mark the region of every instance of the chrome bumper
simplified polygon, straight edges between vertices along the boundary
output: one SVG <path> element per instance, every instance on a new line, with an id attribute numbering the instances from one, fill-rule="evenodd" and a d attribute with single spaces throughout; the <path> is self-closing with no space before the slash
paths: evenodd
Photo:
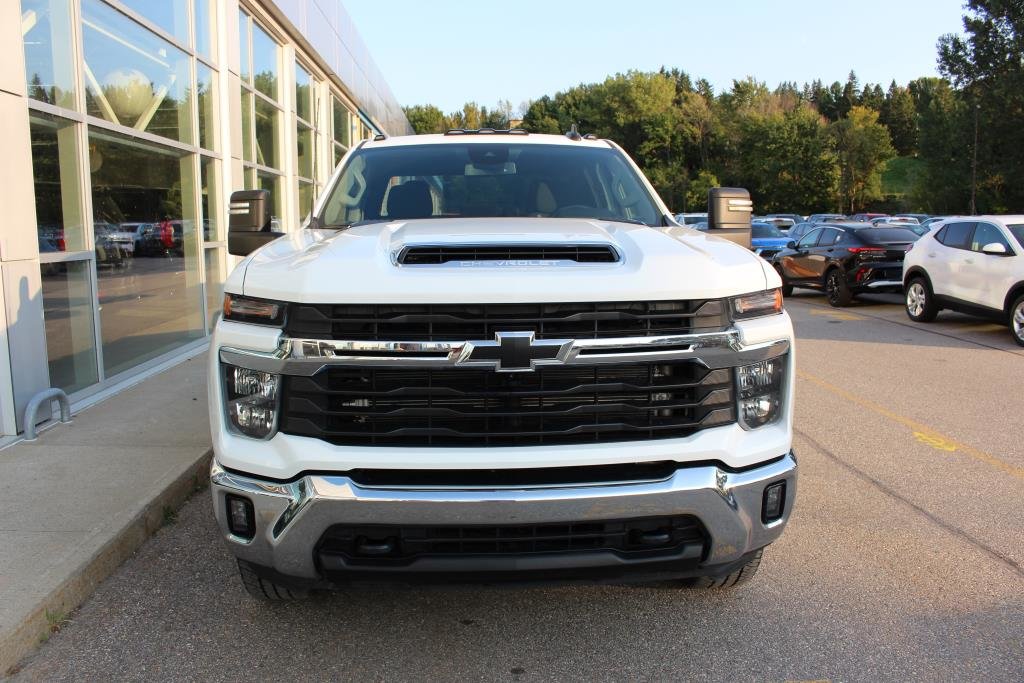
<path id="1" fill-rule="evenodd" d="M 314 558 L 314 546 L 328 528 L 335 523 L 433 525 L 456 524 L 523 524 L 572 522 L 689 514 L 701 519 L 711 540 L 704 566 L 726 565 L 778 538 L 790 516 L 796 492 L 796 461 L 791 452 L 773 463 L 736 473 L 713 466 L 681 467 L 665 480 L 530 488 L 381 488 L 359 485 L 346 476 L 308 475 L 287 483 L 276 483 L 227 471 L 214 462 L 211 473 L 211 486 L 216 517 L 231 551 L 241 559 L 291 577 L 313 580 L 321 579 Z M 249 498 L 255 507 L 256 535 L 251 541 L 238 538 L 228 530 L 225 497 L 228 493 Z M 766 484 L 787 481 L 783 518 L 766 524 L 761 522 L 762 498 Z"/>

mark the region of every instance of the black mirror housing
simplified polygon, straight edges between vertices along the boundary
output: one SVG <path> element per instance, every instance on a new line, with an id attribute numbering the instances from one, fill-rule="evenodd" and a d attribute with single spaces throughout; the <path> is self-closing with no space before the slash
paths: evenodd
<path id="1" fill-rule="evenodd" d="M 796 242 L 792 240 L 791 240 L 787 243 L 786 248 L 792 250 L 796 248 Z"/>
<path id="2" fill-rule="evenodd" d="M 265 190 L 244 190 L 234 192 L 230 195 L 228 250 L 231 255 L 246 256 L 263 245 L 279 237 L 285 233 L 272 231 L 269 204 L 270 193 Z"/>
<path id="3" fill-rule="evenodd" d="M 737 243 L 749 249 L 751 244 L 751 216 L 753 208 L 748 190 L 741 188 L 716 187 L 709 190 L 708 203 L 708 219 L 709 233 L 718 235 Z"/>

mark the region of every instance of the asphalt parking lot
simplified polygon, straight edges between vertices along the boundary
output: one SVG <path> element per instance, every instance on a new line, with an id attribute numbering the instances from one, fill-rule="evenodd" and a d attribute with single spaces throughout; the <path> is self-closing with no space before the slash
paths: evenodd
<path id="1" fill-rule="evenodd" d="M 200 494 L 95 593 L 14 677 L 19 680 L 187 680 L 408 679 L 515 680 L 591 679 L 758 680 L 1024 680 L 1024 452 L 1019 421 L 1024 411 L 1024 349 L 1013 343 L 1006 328 L 945 312 L 933 325 L 915 325 L 905 317 L 898 296 L 875 295 L 847 309 L 829 309 L 822 296 L 798 291 L 786 304 L 797 325 L 798 386 L 795 448 L 802 468 L 796 511 L 784 537 L 767 550 L 760 572 L 751 584 L 728 592 L 685 591 L 665 586 L 370 588 L 316 597 L 307 603 L 279 606 L 256 603 L 245 594 L 215 529 L 206 492 Z"/>

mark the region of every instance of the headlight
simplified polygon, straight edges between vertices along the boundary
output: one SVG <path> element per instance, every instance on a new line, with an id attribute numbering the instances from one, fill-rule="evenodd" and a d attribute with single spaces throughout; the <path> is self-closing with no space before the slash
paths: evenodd
<path id="1" fill-rule="evenodd" d="M 786 355 L 736 368 L 737 378 L 739 423 L 744 429 L 751 430 L 774 422 L 781 416 L 783 401 L 783 391 L 786 363 Z"/>
<path id="2" fill-rule="evenodd" d="M 223 320 L 260 324 L 280 327 L 283 323 L 284 317 L 285 305 L 280 302 L 241 296 L 236 294 L 225 293 L 223 303 Z"/>
<path id="3" fill-rule="evenodd" d="M 734 319 L 744 319 L 771 315 L 781 313 L 783 306 L 783 300 L 781 289 L 774 289 L 733 297 L 730 301 L 730 305 Z"/>
<path id="4" fill-rule="evenodd" d="M 226 411 L 231 425 L 235 431 L 243 435 L 260 439 L 268 439 L 276 433 L 280 376 L 273 374 L 223 364 Z"/>

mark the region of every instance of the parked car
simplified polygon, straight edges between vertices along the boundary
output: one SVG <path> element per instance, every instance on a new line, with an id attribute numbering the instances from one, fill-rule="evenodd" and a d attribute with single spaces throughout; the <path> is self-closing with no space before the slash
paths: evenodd
<path id="1" fill-rule="evenodd" d="M 877 225 L 883 224 L 888 225 L 920 225 L 919 221 L 915 218 L 911 217 L 885 216 L 871 219 L 870 224 Z"/>
<path id="2" fill-rule="evenodd" d="M 767 223 L 775 226 L 780 231 L 785 234 L 796 224 L 791 218 L 775 217 L 762 217 L 757 219 L 758 222 Z"/>
<path id="3" fill-rule="evenodd" d="M 921 224 L 927 227 L 934 225 L 936 223 L 952 217 L 946 216 L 933 216 L 935 217 L 930 217 L 921 222 Z"/>
<path id="4" fill-rule="evenodd" d="M 791 240 L 771 222 L 757 221 L 751 223 L 751 249 L 763 258 L 769 259 L 786 247 Z"/>
<path id="5" fill-rule="evenodd" d="M 828 213 L 811 214 L 807 219 L 807 222 L 814 224 L 825 223 L 837 220 L 842 220 L 846 218 L 846 216 L 842 214 Z"/>
<path id="6" fill-rule="evenodd" d="M 701 221 L 690 225 L 687 227 L 705 232 L 707 232 L 709 228 L 709 223 L 705 220 L 706 221 Z"/>
<path id="7" fill-rule="evenodd" d="M 675 214 L 674 218 L 679 223 L 683 225 L 690 225 L 701 222 L 706 222 L 708 219 L 708 215 L 705 211 L 704 213 L 683 213 Z"/>
<path id="8" fill-rule="evenodd" d="M 927 214 L 915 213 L 902 213 L 894 215 L 894 218 L 910 218 L 915 219 L 918 224 L 923 224 L 925 220 L 929 219 L 931 217 Z"/>
<path id="9" fill-rule="evenodd" d="M 170 234 L 162 223 L 153 223 L 140 228 L 137 249 L 137 256 L 184 256 L 183 225 L 182 220 L 174 220 L 170 222 Z"/>
<path id="10" fill-rule="evenodd" d="M 123 245 L 130 255 L 134 255 L 141 239 L 141 235 L 143 230 L 153 224 L 142 222 L 126 222 L 118 224 L 114 234 Z"/>
<path id="11" fill-rule="evenodd" d="M 941 310 L 949 309 L 1007 323 L 1015 341 L 1024 347 L 1024 215 L 1008 216 L 985 216 L 947 220 L 940 228 L 925 235 L 908 254 L 904 262 L 903 281 L 905 286 L 907 315 L 916 322 L 932 322 Z"/>
<path id="12" fill-rule="evenodd" d="M 845 225 L 829 225 L 819 226 L 808 232 L 791 247 L 779 252 L 772 261 L 783 282 L 783 293 L 788 296 L 794 287 L 810 288 L 823 291 L 832 307 L 847 306 L 857 294 L 869 292 L 902 291 L 902 262 L 907 250 L 918 238 L 916 234 L 901 227 L 879 228 L 863 223 L 852 223 Z"/>
<path id="13" fill-rule="evenodd" d="M 798 214 L 784 213 L 771 213 L 764 216 L 767 218 L 783 218 L 791 220 L 793 225 L 802 223 L 806 221 L 806 217 Z"/>
<path id="14" fill-rule="evenodd" d="M 104 267 L 119 268 L 125 266 L 128 255 L 123 239 L 117 237 L 117 224 L 95 221 L 93 226 L 94 236 L 94 247 L 97 267 Z"/>
<path id="15" fill-rule="evenodd" d="M 875 219 L 882 218 L 889 218 L 889 214 L 879 213 L 858 213 L 850 216 L 850 221 L 861 222 L 869 222 Z"/>
<path id="16" fill-rule="evenodd" d="M 364 141 L 334 174 L 309 228 L 283 236 L 259 230 L 267 223 L 265 194 L 241 191 L 230 196 L 234 212 L 227 249 L 245 258 L 225 282 L 224 312 L 211 339 L 208 386 L 213 452 L 211 489 L 219 534 L 236 558 L 244 587 L 258 599 L 291 599 L 309 588 L 331 588 L 359 581 L 443 581 L 618 577 L 679 579 L 682 585 L 729 586 L 754 574 L 765 546 L 782 535 L 795 496 L 796 464 L 792 454 L 793 333 L 771 265 L 733 242 L 662 227 L 670 214 L 631 159 L 612 142 L 547 135 L 462 132 L 458 135 L 424 135 Z M 723 207 L 748 195 L 723 189 L 715 198 Z"/>
<path id="17" fill-rule="evenodd" d="M 818 224 L 809 222 L 803 222 L 794 226 L 785 234 L 789 241 L 797 241 L 810 230 L 818 226 Z"/>

